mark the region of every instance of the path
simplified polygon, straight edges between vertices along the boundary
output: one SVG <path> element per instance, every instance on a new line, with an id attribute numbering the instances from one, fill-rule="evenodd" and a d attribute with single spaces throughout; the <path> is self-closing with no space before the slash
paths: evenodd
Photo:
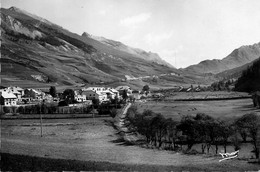
<path id="1" fill-rule="evenodd" d="M 125 120 L 128 109 L 130 108 L 132 104 L 130 102 L 128 103 L 127 104 L 123 109 L 121 114 L 120 112 L 115 120 L 115 125 L 117 126 L 117 130 L 121 133 L 121 137 L 127 142 L 133 142 L 139 139 L 135 136 L 135 133 L 129 131 L 129 130 L 125 125 Z"/>

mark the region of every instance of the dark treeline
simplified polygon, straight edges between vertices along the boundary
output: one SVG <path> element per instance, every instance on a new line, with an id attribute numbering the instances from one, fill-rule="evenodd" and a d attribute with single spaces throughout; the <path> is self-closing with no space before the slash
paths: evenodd
<path id="1" fill-rule="evenodd" d="M 182 150 L 184 144 L 187 146 L 187 149 L 182 151 L 189 152 L 192 150 L 193 145 L 197 144 L 201 144 L 201 153 L 209 153 L 211 147 L 215 147 L 215 153 L 217 154 L 220 146 L 223 146 L 225 153 L 227 150 L 227 145 L 233 145 L 235 150 L 239 150 L 242 142 L 250 141 L 253 145 L 256 158 L 259 156 L 259 151 L 257 147 L 257 138 L 258 126 L 260 123 L 259 117 L 255 114 L 247 114 L 239 118 L 233 122 L 228 122 L 217 119 L 214 118 L 205 114 L 200 113 L 195 116 L 185 116 L 179 121 L 175 121 L 170 118 L 166 118 L 159 113 L 155 113 L 150 110 L 146 110 L 142 113 L 138 113 L 137 109 L 134 105 L 128 109 L 126 120 L 126 125 L 131 132 L 136 132 L 140 134 L 144 137 L 147 144 L 148 145 L 161 149 L 172 150 Z"/>
<path id="2" fill-rule="evenodd" d="M 235 85 L 235 90 L 237 91 L 252 92 L 256 91 L 260 91 L 260 57 L 253 63 L 254 64 L 244 71 L 243 72 L 240 78 L 238 79 L 236 84 Z"/>

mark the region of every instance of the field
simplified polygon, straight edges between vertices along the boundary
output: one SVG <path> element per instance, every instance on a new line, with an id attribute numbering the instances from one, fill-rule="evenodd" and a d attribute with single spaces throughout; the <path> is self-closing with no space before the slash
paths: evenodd
<path id="1" fill-rule="evenodd" d="M 245 99 L 223 100 L 207 101 L 209 100 L 201 101 L 174 101 L 177 99 L 182 99 L 187 100 L 197 98 L 203 98 L 208 97 L 213 98 L 220 98 L 227 97 L 224 92 L 203 92 L 201 93 L 174 93 L 174 95 L 166 98 L 165 100 L 159 101 L 148 101 L 144 103 L 138 102 L 136 104 L 139 112 L 143 112 L 143 110 L 148 109 L 158 113 L 160 113 L 167 117 L 172 118 L 176 120 L 180 120 L 182 116 L 187 115 L 195 115 L 198 113 L 204 113 L 211 116 L 215 118 L 226 119 L 234 118 L 239 117 L 245 114 L 255 112 L 259 114 L 260 110 L 253 107 L 252 98 Z M 238 97 L 247 96 L 247 94 L 243 93 L 237 93 L 231 92 L 227 93 L 230 98 L 234 97 Z"/>
<path id="2" fill-rule="evenodd" d="M 180 153 L 155 149 L 149 149 L 134 145 L 127 145 L 119 139 L 115 129 L 110 125 L 111 117 L 98 117 L 100 118 L 62 119 L 43 119 L 43 137 L 40 136 L 39 119 L 24 119 L 8 120 L 6 119 L 1 121 L 1 146 L 2 160 L 5 164 L 1 164 L 3 170 L 13 170 L 17 169 L 32 170 L 109 170 L 131 171 L 133 170 L 152 171 L 168 171 L 172 170 L 177 171 L 183 170 L 194 171 L 203 170 L 238 171 L 259 170 L 259 165 L 248 163 L 246 159 L 254 155 L 250 152 L 252 148 L 250 144 L 243 144 L 239 158 L 226 161 L 219 163 L 221 156 L 209 155 L 187 155 Z M 253 110 L 251 99 L 243 99 L 241 100 L 218 101 L 200 102 L 177 102 L 173 101 L 163 102 L 153 102 L 139 103 L 138 106 L 141 111 L 148 108 L 154 111 L 163 113 L 168 117 L 172 117 L 178 119 L 183 115 L 188 114 L 194 114 L 198 112 L 204 112 L 215 117 L 221 117 L 230 118 L 254 111 L 259 113 L 259 110 Z M 232 152 L 233 148 L 229 146 L 227 151 Z M 194 148 L 199 150 L 199 145 L 195 145 Z"/>

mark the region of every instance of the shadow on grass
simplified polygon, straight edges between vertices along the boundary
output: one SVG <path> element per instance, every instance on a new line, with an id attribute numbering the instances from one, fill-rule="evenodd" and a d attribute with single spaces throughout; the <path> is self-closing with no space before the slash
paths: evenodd
<path id="1" fill-rule="evenodd" d="M 119 136 L 117 139 L 110 141 L 111 142 L 121 146 L 130 146 L 137 145 L 135 143 L 124 140 L 124 138 Z"/>
<path id="2" fill-rule="evenodd" d="M 260 110 L 253 106 L 253 104 L 246 104 L 248 105 L 244 105 L 239 107 L 236 107 L 242 111 L 250 111 L 259 112 Z"/>
<path id="3" fill-rule="evenodd" d="M 172 166 L 160 165 L 134 164 L 128 164 L 114 163 L 98 161 L 81 161 L 77 160 L 57 159 L 38 157 L 29 156 L 25 155 L 17 155 L 4 153 L 0 153 L 1 159 L 0 163 L 0 167 L 1 171 L 152 171 L 150 172 L 159 171 L 210 171 L 214 170 L 227 171 L 232 171 L 236 170 L 243 171 L 253 170 L 257 171 L 259 166 L 258 165 L 245 167 L 239 166 L 238 168 L 231 165 L 230 167 L 228 164 L 221 165 L 221 163 L 211 164 L 190 165 L 190 164 L 185 165 L 181 166 L 177 166 L 171 165 Z"/>

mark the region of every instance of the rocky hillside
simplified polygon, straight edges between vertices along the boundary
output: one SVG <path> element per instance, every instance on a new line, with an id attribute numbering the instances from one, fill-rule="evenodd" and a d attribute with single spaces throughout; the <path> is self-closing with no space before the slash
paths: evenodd
<path id="1" fill-rule="evenodd" d="M 238 67 L 242 66 L 255 60 L 260 56 L 260 41 L 259 43 L 252 45 L 247 46 L 243 46 L 237 49 L 236 49 L 226 57 L 221 60 L 215 60 L 217 59 L 211 60 L 207 60 L 203 61 L 198 64 L 190 66 L 184 69 L 187 71 L 199 73 L 211 73 L 215 74 Z"/>
<path id="2" fill-rule="evenodd" d="M 54 83 L 57 85 L 75 85 L 105 83 L 112 83 L 126 80 L 126 78 L 137 78 L 151 76 L 158 76 L 168 74 L 172 74 L 171 81 L 175 77 L 180 77 L 178 70 L 172 67 L 167 63 L 160 59 L 158 55 L 156 54 L 137 49 L 131 48 L 121 43 L 114 41 L 105 39 L 99 40 L 92 37 L 86 34 L 78 35 L 67 30 L 42 18 L 29 13 L 14 7 L 7 9 L 1 8 L 1 60 L 2 68 L 1 76 L 2 80 L 1 85 L 16 81 L 22 83 L 30 82 L 41 83 Z"/>
<path id="3" fill-rule="evenodd" d="M 103 37 L 99 37 L 91 35 L 85 32 L 81 35 L 84 37 L 92 38 L 93 39 L 108 46 L 109 46 L 114 49 L 128 53 L 133 55 L 139 58 L 149 61 L 159 64 L 168 66 L 169 67 L 173 67 L 172 65 L 165 61 L 161 59 L 161 57 L 156 53 L 151 52 L 147 52 L 141 49 L 135 48 L 133 48 L 122 43 L 121 42 L 108 39 L 107 39 Z"/>

